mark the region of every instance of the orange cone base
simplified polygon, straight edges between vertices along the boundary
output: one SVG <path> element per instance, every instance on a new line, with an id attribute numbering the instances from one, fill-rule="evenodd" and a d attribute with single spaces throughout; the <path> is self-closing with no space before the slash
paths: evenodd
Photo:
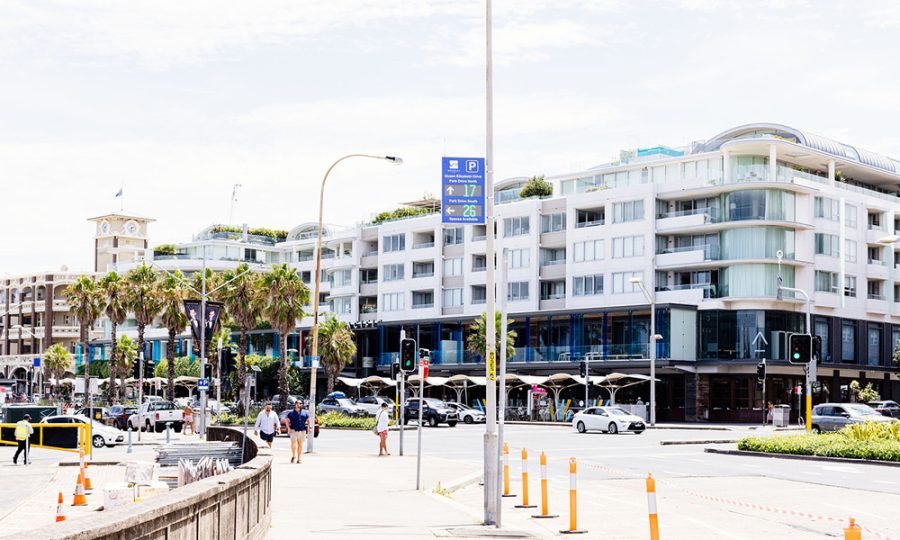
<path id="1" fill-rule="evenodd" d="M 556 518 L 560 516 L 556 515 L 550 514 L 542 515 L 544 514 L 540 514 L 536 515 L 533 515 L 532 518 L 541 519 Z"/>
<path id="2" fill-rule="evenodd" d="M 503 494 L 502 497 L 507 498 L 515 497 L 518 495 L 514 494 L 510 493 L 511 494 Z"/>
<path id="3" fill-rule="evenodd" d="M 87 506 L 87 504 L 86 500 L 84 501 L 79 503 L 73 502 L 74 503 L 70 506 Z"/>
<path id="4" fill-rule="evenodd" d="M 538 506 L 534 505 L 530 505 L 530 504 L 528 505 L 515 505 L 515 508 L 535 508 Z"/>
<path id="5" fill-rule="evenodd" d="M 559 531 L 562 534 L 585 534 L 589 531 L 585 530 L 563 530 Z"/>

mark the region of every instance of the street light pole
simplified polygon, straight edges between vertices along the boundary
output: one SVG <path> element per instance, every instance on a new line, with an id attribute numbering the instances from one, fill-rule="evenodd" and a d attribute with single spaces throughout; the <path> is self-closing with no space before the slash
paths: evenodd
<path id="1" fill-rule="evenodd" d="M 338 164 L 347 159 L 358 157 L 385 160 L 390 161 L 397 165 L 402 164 L 402 159 L 395 156 L 382 156 L 356 153 L 343 156 L 334 162 L 327 170 L 323 178 L 320 189 L 319 214 L 317 238 L 315 282 L 313 304 L 313 323 L 312 332 L 311 367 L 309 399 L 309 415 L 311 424 L 315 427 L 316 415 L 316 383 L 318 363 L 318 335 L 319 299 L 321 280 L 321 261 L 324 197 L 324 190 L 329 174 Z M 307 453 L 314 452 L 314 436 L 308 440 Z"/>
<path id="2" fill-rule="evenodd" d="M 805 327 L 806 333 L 812 340 L 811 311 L 811 306 L 810 297 L 807 292 L 802 289 L 782 286 L 781 267 L 781 263 L 783 256 L 783 251 L 778 250 L 776 256 L 778 263 L 777 290 L 777 297 L 780 301 L 782 291 L 786 291 L 801 295 L 805 300 L 806 313 L 805 318 Z M 812 428 L 812 422 L 811 418 L 812 410 L 812 386 L 817 378 L 817 355 L 814 349 L 811 355 L 810 363 L 806 367 L 805 379 L 806 387 L 806 402 L 805 406 L 806 430 L 811 432 Z"/>
<path id="3" fill-rule="evenodd" d="M 656 420 L 656 390 L 655 386 L 656 380 L 655 374 L 656 368 L 656 346 L 657 340 L 661 337 L 656 334 L 655 307 L 655 294 L 651 295 L 644 285 L 641 277 L 631 277 L 628 282 L 638 285 L 650 305 L 650 337 L 649 342 L 650 376 L 650 403 L 649 422 L 651 426 L 655 426 Z"/>

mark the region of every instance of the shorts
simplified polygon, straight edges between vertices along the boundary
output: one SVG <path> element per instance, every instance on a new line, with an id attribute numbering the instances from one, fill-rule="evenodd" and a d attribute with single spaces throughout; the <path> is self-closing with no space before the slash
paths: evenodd
<path id="1" fill-rule="evenodd" d="M 264 441 L 269 442 L 273 442 L 275 437 L 275 433 L 274 432 L 270 433 L 260 432 L 260 436 Z"/>
<path id="2" fill-rule="evenodd" d="M 183 418 L 184 422 L 190 423 L 194 420 L 193 419 L 192 415 L 185 415 Z"/>
<path id="3" fill-rule="evenodd" d="M 301 444 L 305 442 L 306 436 L 307 435 L 306 431 L 300 431 L 292 430 L 290 433 L 290 439 L 292 443 L 297 442 L 301 443 Z"/>
<path id="4" fill-rule="evenodd" d="M 378 433 L 378 434 L 382 442 L 386 441 L 388 433 L 388 432 L 389 431 L 385 430 Z"/>

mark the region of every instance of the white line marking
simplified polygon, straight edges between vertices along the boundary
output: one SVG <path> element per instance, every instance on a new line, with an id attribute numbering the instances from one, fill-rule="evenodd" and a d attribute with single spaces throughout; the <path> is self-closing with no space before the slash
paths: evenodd
<path id="1" fill-rule="evenodd" d="M 870 512 L 863 511 L 855 509 L 849 508 L 845 505 L 836 505 L 828 503 L 821 503 L 827 506 L 842 510 L 845 514 L 852 515 L 866 515 L 874 517 L 880 520 L 886 519 L 883 515 Z"/>

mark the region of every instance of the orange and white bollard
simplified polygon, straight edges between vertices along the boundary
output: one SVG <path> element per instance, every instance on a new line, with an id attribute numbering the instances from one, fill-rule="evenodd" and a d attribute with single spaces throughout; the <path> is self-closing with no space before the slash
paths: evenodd
<path id="1" fill-rule="evenodd" d="M 648 500 L 648 507 L 650 531 L 650 540 L 659 540 L 659 530 L 657 510 L 656 497 L 655 481 L 652 477 L 652 474 L 648 474 L 646 481 L 646 485 Z"/>
<path id="2" fill-rule="evenodd" d="M 570 516 L 570 525 L 569 529 L 559 531 L 563 534 L 578 534 L 587 533 L 587 530 L 579 530 L 577 527 L 577 494 L 576 471 L 576 460 L 573 456 L 569 461 L 570 477 L 570 485 L 569 498 L 570 506 L 569 510 Z"/>
<path id="3" fill-rule="evenodd" d="M 535 508 L 535 505 L 529 504 L 528 493 L 528 489 L 527 450 L 523 448 L 521 453 L 522 461 L 522 504 L 514 506 L 517 508 Z"/>
<path id="4" fill-rule="evenodd" d="M 92 485 L 90 477 L 90 474 L 88 470 L 88 462 L 83 463 L 82 472 L 84 480 L 84 488 L 86 492 L 92 491 Z"/>
<path id="5" fill-rule="evenodd" d="M 86 506 L 87 502 L 84 490 L 83 477 L 80 471 L 77 479 L 73 502 L 72 506 Z"/>
<path id="6" fill-rule="evenodd" d="M 849 519 L 849 526 L 844 529 L 845 540 L 861 540 L 861 528 L 855 523 L 855 519 L 851 516 Z"/>
<path id="7" fill-rule="evenodd" d="M 79 448 L 79 455 L 80 467 L 84 469 L 85 463 L 85 453 L 83 448 Z"/>
<path id="8" fill-rule="evenodd" d="M 503 497 L 514 497 L 515 495 L 510 493 L 509 466 L 509 448 L 508 443 L 504 443 L 503 454 Z"/>
<path id="9" fill-rule="evenodd" d="M 58 501 L 56 515 L 56 522 L 60 522 L 66 520 L 63 504 L 63 496 L 61 492 L 58 492 Z"/>
<path id="10" fill-rule="evenodd" d="M 546 456 L 544 452 L 541 452 L 540 459 L 541 487 L 541 514 L 533 515 L 534 518 L 554 518 L 559 516 L 557 515 L 550 515 L 548 511 L 548 486 L 547 471 Z"/>

